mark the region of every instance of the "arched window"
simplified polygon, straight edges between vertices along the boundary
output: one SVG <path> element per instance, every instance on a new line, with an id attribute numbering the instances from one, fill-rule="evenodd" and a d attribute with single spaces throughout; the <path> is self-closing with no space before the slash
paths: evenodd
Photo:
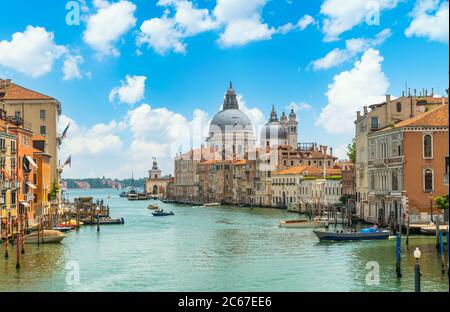
<path id="1" fill-rule="evenodd" d="M 430 169 L 426 169 L 424 172 L 424 191 L 427 192 L 433 191 L 433 171 Z"/>
<path id="2" fill-rule="evenodd" d="M 423 138 L 423 148 L 424 158 L 432 158 L 432 137 L 430 134 L 426 134 Z"/>
<path id="3" fill-rule="evenodd" d="M 401 102 L 397 102 L 396 107 L 397 112 L 401 112 L 402 108 L 402 106 Z"/>

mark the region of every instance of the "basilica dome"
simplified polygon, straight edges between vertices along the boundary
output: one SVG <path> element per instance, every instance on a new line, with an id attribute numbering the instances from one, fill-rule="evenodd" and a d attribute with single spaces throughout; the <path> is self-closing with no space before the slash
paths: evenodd
<path id="1" fill-rule="evenodd" d="M 245 113 L 239 110 L 239 104 L 234 90 L 230 82 L 230 86 L 226 93 L 223 105 L 223 109 L 215 115 L 211 122 L 209 130 L 210 134 L 218 132 L 230 132 L 242 130 L 245 132 L 253 132 L 253 128 L 250 120 Z"/>

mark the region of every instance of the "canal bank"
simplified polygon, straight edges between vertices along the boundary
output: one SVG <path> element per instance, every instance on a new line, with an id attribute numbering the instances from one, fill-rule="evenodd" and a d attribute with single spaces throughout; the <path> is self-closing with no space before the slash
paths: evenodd
<path id="1" fill-rule="evenodd" d="M 280 220 L 296 218 L 298 214 L 275 209 L 260 208 L 216 207 L 203 208 L 157 202 L 162 209 L 175 211 L 175 216 L 160 218 L 152 217 L 147 201 L 130 202 L 118 196 L 119 192 L 114 190 L 68 190 L 70 198 L 92 196 L 96 199 L 104 199 L 109 206 L 111 217 L 123 216 L 126 222 L 122 225 L 102 226 L 98 234 L 95 227 L 87 226 L 68 233 L 66 239 L 60 244 L 29 245 L 23 258 L 21 270 L 16 272 L 14 258 L 2 259 L 0 270 L 0 291 L 265 291 L 414 291 L 414 258 L 412 254 L 416 246 L 421 249 L 422 291 L 449 291 L 447 274 L 441 275 L 441 260 L 435 249 L 433 237 L 411 238 L 408 252 L 402 245 L 402 279 L 396 279 L 395 262 L 395 240 L 383 241 L 320 243 L 310 229 L 287 229 L 277 227 Z M 379 264 L 379 285 L 368 285 L 365 280 L 373 268 L 365 266 L 371 261 Z M 78 271 L 79 283 L 75 278 Z"/>

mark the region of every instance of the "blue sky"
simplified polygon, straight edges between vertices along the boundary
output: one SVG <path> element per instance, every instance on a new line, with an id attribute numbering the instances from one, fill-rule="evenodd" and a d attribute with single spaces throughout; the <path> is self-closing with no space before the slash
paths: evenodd
<path id="1" fill-rule="evenodd" d="M 440 0 L 328 0 L 324 1 L 288 0 L 197 0 L 62 1 L 46 0 L 2 1 L 2 10 L 9 13 L 0 20 L 0 76 L 59 99 L 63 107 L 60 128 L 71 122 L 69 134 L 61 150 L 61 158 L 72 155 L 73 166 L 64 170 L 65 177 L 102 176 L 122 177 L 131 175 L 144 176 L 153 155 L 159 159 L 162 167 L 168 174 L 172 169 L 172 155 L 181 148 L 185 150 L 191 143 L 186 135 L 194 121 L 201 122 L 201 128 L 207 128 L 208 122 L 219 109 L 230 79 L 240 96 L 245 110 L 257 127 L 267 119 L 272 105 L 280 112 L 294 105 L 299 119 L 299 140 L 333 146 L 339 156 L 345 156 L 345 147 L 353 135 L 353 118 L 363 105 L 382 100 L 385 92 L 399 97 L 406 84 L 413 89 L 434 88 L 436 94 L 444 95 L 448 84 L 448 1 Z M 80 25 L 67 25 L 66 15 L 76 11 L 66 9 L 67 3 L 80 5 Z"/>

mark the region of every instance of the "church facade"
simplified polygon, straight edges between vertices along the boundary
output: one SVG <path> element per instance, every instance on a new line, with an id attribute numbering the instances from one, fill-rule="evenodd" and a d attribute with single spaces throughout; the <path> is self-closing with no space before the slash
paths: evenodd
<path id="1" fill-rule="evenodd" d="M 274 106 L 267 121 L 259 133 L 259 144 L 257 144 L 255 130 L 248 116 L 239 109 L 239 102 L 231 82 L 229 87 L 225 94 L 222 108 L 212 119 L 205 145 L 187 152 L 177 154 L 174 161 L 175 174 L 173 186 L 173 199 L 177 201 L 199 203 L 218 202 L 227 204 L 261 206 L 268 207 L 279 207 L 279 202 L 273 200 L 273 173 L 277 171 L 300 165 L 330 168 L 334 168 L 336 159 L 332 154 L 332 149 L 312 143 L 298 143 L 298 125 L 297 116 L 292 107 L 288 116 L 284 111 L 279 119 Z"/>

